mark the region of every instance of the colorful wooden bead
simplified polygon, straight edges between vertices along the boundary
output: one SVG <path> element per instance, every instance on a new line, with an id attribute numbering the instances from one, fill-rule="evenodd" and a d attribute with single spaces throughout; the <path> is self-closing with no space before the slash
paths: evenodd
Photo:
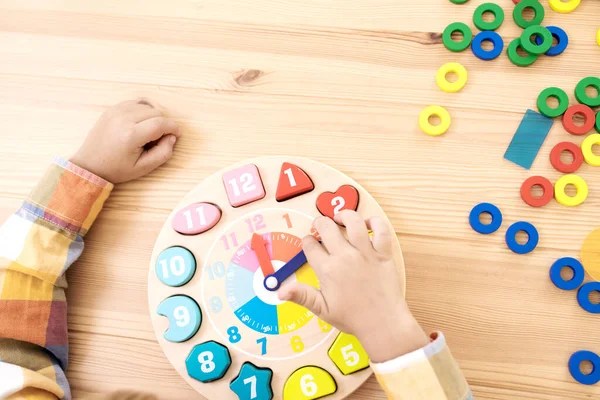
<path id="1" fill-rule="evenodd" d="M 553 167 L 558 171 L 564 173 L 573 173 L 577 171 L 583 163 L 584 159 L 583 153 L 580 147 L 574 143 L 570 142 L 560 142 L 551 150 L 550 157 L 550 161 Z M 570 153 L 573 158 L 573 162 L 569 164 L 564 163 L 561 159 L 561 154 L 566 151 Z"/>
<path id="2" fill-rule="evenodd" d="M 591 131 L 594 127 L 595 121 L 595 114 L 593 110 L 588 106 L 583 104 L 578 104 L 569 107 L 564 114 L 562 119 L 563 125 L 566 131 L 574 135 L 582 135 L 586 134 Z M 574 121 L 574 116 L 577 114 L 583 117 L 584 121 L 583 125 L 577 125 Z"/>
<path id="3" fill-rule="evenodd" d="M 197 303 L 189 297 L 184 295 L 177 295 L 168 298 L 162 301 L 157 309 L 157 314 L 169 318 L 169 328 L 163 335 L 166 340 L 177 343 L 186 341 L 193 337 L 199 330 L 202 320 L 202 313 Z"/>
<path id="4" fill-rule="evenodd" d="M 218 223 L 221 218 L 221 210 L 216 205 L 209 203 L 195 203 L 175 213 L 175 214 L 172 220 L 172 226 L 175 231 L 187 235 L 196 235 L 207 231 L 214 227 Z"/>
<path id="5" fill-rule="evenodd" d="M 492 60 L 498 57 L 502 53 L 504 45 L 503 39 L 500 35 L 493 31 L 482 31 L 474 37 L 471 47 L 473 54 L 480 59 L 486 61 Z M 494 47 L 490 50 L 483 49 L 482 44 L 485 41 L 490 41 Z"/>
<path id="6" fill-rule="evenodd" d="M 521 36 L 521 44 L 523 48 L 527 53 L 531 54 L 540 55 L 545 53 L 551 49 L 553 42 L 553 37 L 551 33 L 547 28 L 537 25 L 533 25 L 535 26 L 530 26 L 524 30 Z M 541 43 L 538 44 L 537 39 L 541 37 Z"/>
<path id="7" fill-rule="evenodd" d="M 530 169 L 540 149 L 553 125 L 554 120 L 546 117 L 532 110 L 527 110 L 505 153 L 504 158 L 526 169 Z"/>
<path id="8" fill-rule="evenodd" d="M 490 234 L 498 230 L 502 223 L 502 214 L 498 208 L 494 205 L 490 203 L 480 203 L 473 208 L 470 213 L 469 218 L 469 222 L 473 230 L 481 234 Z M 484 213 L 488 213 L 491 217 L 491 221 L 488 225 L 484 224 L 480 221 L 480 216 Z"/>
<path id="9" fill-rule="evenodd" d="M 155 271 L 159 280 L 167 286 L 178 287 L 186 284 L 191 280 L 195 273 L 196 269 L 196 262 L 195 258 L 191 252 L 185 248 L 177 246 L 174 246 L 163 251 L 158 257 L 155 266 Z"/>
<path id="10" fill-rule="evenodd" d="M 525 56 L 520 55 L 518 52 L 520 46 L 522 49 L 521 42 L 521 38 L 516 38 L 510 43 L 507 49 L 507 55 L 510 61 L 515 65 L 522 67 L 526 67 L 532 65 L 538 58 L 538 56 L 533 54 L 528 54 Z"/>
<path id="11" fill-rule="evenodd" d="M 595 107 L 600 106 L 600 78 L 591 76 L 593 77 L 587 77 L 581 80 L 577 85 L 575 91 L 575 96 L 577 100 L 581 103 L 586 105 L 590 107 Z M 587 95 L 586 90 L 589 86 L 595 89 L 597 93 L 596 97 L 591 97 Z"/>
<path id="12" fill-rule="evenodd" d="M 600 46 L 600 28 L 597 32 L 596 38 L 597 40 L 598 45 Z"/>
<path id="13" fill-rule="evenodd" d="M 335 381 L 329 372 L 317 366 L 306 366 L 295 371 L 287 380 L 284 385 L 283 394 L 283 400 L 311 400 L 320 398 L 335 393 L 338 389 Z"/>
<path id="14" fill-rule="evenodd" d="M 578 206 L 586 200 L 588 195 L 588 186 L 585 180 L 576 175 L 571 174 L 569 175 L 565 175 L 558 179 L 555 184 L 555 199 L 561 204 L 565 206 Z M 565 189 L 567 185 L 572 185 L 576 188 L 577 194 L 573 197 L 566 194 Z"/>
<path id="15" fill-rule="evenodd" d="M 513 12 L 513 18 L 516 24 L 520 27 L 524 29 L 534 25 L 540 25 L 545 17 L 545 11 L 543 5 L 537 0 L 522 0 L 514 7 Z M 524 10 L 528 8 L 532 9 L 534 13 L 534 17 L 530 20 L 525 19 L 523 15 Z"/>
<path id="16" fill-rule="evenodd" d="M 449 1 L 455 4 L 463 4 L 467 2 L 468 1 L 470 0 L 451 0 Z"/>
<path id="17" fill-rule="evenodd" d="M 261 368 L 256 366 L 250 362 L 245 362 L 242 366 L 238 375 L 230 384 L 230 389 L 238 396 L 239 400 L 271 400 L 273 397 L 273 393 L 271 384 L 273 373 L 271 369 L 267 368 Z"/>
<path id="18" fill-rule="evenodd" d="M 554 189 L 552 183 L 547 178 L 540 176 L 533 176 L 524 181 L 521 187 L 520 193 L 522 198 L 525 203 L 533 207 L 541 207 L 546 205 L 553 199 L 554 195 Z M 530 190 L 535 186 L 538 186 L 542 188 L 543 192 L 541 197 L 534 197 Z"/>
<path id="19" fill-rule="evenodd" d="M 319 195 L 316 201 L 316 207 L 321 214 L 332 219 L 342 210 L 349 210 L 356 211 L 359 203 L 359 193 L 356 188 L 350 185 L 343 185 L 334 192 L 324 192 Z"/>
<path id="20" fill-rule="evenodd" d="M 306 193 L 311 192 L 314 188 L 314 184 L 306 172 L 299 167 L 290 163 L 286 162 L 282 164 L 276 194 L 276 201 L 281 202 L 288 200 Z"/>
<path id="21" fill-rule="evenodd" d="M 515 223 L 509 227 L 506 233 L 506 243 L 510 250 L 517 254 L 525 254 L 529 253 L 535 249 L 539 241 L 539 235 L 537 229 L 530 223 L 521 221 Z M 516 239 L 516 234 L 521 231 L 524 232 L 528 235 L 528 241 L 524 244 L 519 244 Z"/>
<path id="22" fill-rule="evenodd" d="M 559 27 L 555 26 L 548 26 L 547 28 L 552 35 L 552 37 L 556 39 L 557 43 L 550 48 L 544 55 L 551 56 L 556 56 L 562 54 L 566 49 L 569 43 L 569 38 L 565 31 Z M 538 45 L 541 45 L 543 40 L 540 36 L 536 36 L 536 41 Z"/>
<path id="23" fill-rule="evenodd" d="M 588 282 L 580 287 L 578 291 L 577 298 L 579 305 L 587 312 L 596 314 L 600 314 L 600 304 L 594 304 L 590 299 L 590 294 L 593 292 L 600 292 L 600 282 Z"/>
<path id="24" fill-rule="evenodd" d="M 361 344 L 355 336 L 344 333 L 340 333 L 337 337 L 328 351 L 328 355 L 329 357 L 344 375 L 349 375 L 369 367 L 369 357 Z"/>
<path id="25" fill-rule="evenodd" d="M 550 118 L 559 117 L 565 113 L 569 105 L 569 98 L 565 91 L 559 88 L 555 87 L 550 87 L 543 90 L 538 97 L 537 102 L 537 106 L 540 113 L 545 116 Z M 558 103 L 557 107 L 551 108 L 547 103 L 548 98 L 555 98 Z"/>
<path id="26" fill-rule="evenodd" d="M 570 13 L 574 11 L 580 4 L 582 0 L 566 0 L 568 1 L 560 0 L 549 0 L 549 4 L 552 9 L 556 12 L 561 13 Z"/>
<path id="27" fill-rule="evenodd" d="M 600 110 L 599 110 L 596 115 L 596 121 L 595 128 L 596 126 L 596 131 L 600 133 Z"/>
<path id="28" fill-rule="evenodd" d="M 600 356 L 590 351 L 578 351 L 571 356 L 569 362 L 569 370 L 573 378 L 579 383 L 587 385 L 593 385 L 600 382 Z M 586 361 L 592 364 L 592 372 L 588 374 L 583 373 L 581 370 L 581 364 Z"/>
<path id="29" fill-rule="evenodd" d="M 265 197 L 265 191 L 258 168 L 254 164 L 249 164 L 228 172 L 223 175 L 223 181 L 228 199 L 232 207 L 238 207 L 261 199 Z"/>
<path id="30" fill-rule="evenodd" d="M 442 107 L 438 106 L 429 106 L 423 110 L 420 114 L 419 119 L 419 125 L 422 131 L 428 135 L 433 136 L 438 136 L 444 134 L 449 128 L 451 124 L 451 119 L 450 115 L 447 110 Z M 432 125 L 429 120 L 432 116 L 437 116 L 440 120 L 440 125 Z"/>
<path id="31" fill-rule="evenodd" d="M 446 27 L 442 34 L 442 41 L 445 47 L 449 50 L 455 52 L 460 52 L 468 48 L 471 43 L 473 36 L 471 29 L 469 26 L 461 22 L 452 23 Z M 464 37 L 458 42 L 453 40 L 451 36 L 455 33 L 460 33 Z"/>
<path id="32" fill-rule="evenodd" d="M 593 146 L 596 145 L 600 146 L 600 134 L 592 134 L 587 137 L 581 144 L 581 150 L 586 163 L 592 166 L 600 166 L 600 157 L 593 153 Z"/>
<path id="33" fill-rule="evenodd" d="M 550 278 L 556 287 L 562 290 L 576 290 L 583 282 L 585 277 L 585 273 L 582 263 L 571 257 L 565 257 L 556 261 L 552 266 L 550 270 Z M 568 280 L 562 279 L 561 273 L 564 268 L 567 268 L 571 270 L 573 274 L 572 278 Z"/>
<path id="34" fill-rule="evenodd" d="M 440 67 L 438 71 L 436 76 L 436 80 L 438 87 L 442 90 L 446 92 L 452 93 L 460 91 L 465 85 L 467 81 L 468 75 L 467 71 L 463 65 L 459 63 L 454 62 L 450 62 L 445 64 Z M 450 73 L 455 73 L 458 79 L 454 82 L 449 82 L 447 79 L 447 75 Z"/>
<path id="35" fill-rule="evenodd" d="M 231 364 L 231 359 L 229 351 L 225 346 L 214 341 L 209 341 L 195 346 L 189 354 L 185 362 L 187 371 L 189 376 L 203 383 L 213 382 L 220 379 L 225 375 Z"/>
<path id="36" fill-rule="evenodd" d="M 484 3 L 477 7 L 474 13 L 473 18 L 474 25 L 479 29 L 483 31 L 490 30 L 495 30 L 499 28 L 504 21 L 505 16 L 502 8 L 498 5 L 494 3 Z M 485 21 L 483 17 L 485 13 L 489 13 L 493 14 L 494 18 L 491 22 Z"/>
<path id="37" fill-rule="evenodd" d="M 600 228 L 597 228 L 590 233 L 585 239 L 582 245 L 580 253 L 582 263 L 587 273 L 596 281 L 600 281 Z"/>

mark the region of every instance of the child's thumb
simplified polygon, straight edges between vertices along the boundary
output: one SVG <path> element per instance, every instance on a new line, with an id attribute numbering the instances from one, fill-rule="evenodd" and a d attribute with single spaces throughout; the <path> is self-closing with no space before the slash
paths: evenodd
<path id="1" fill-rule="evenodd" d="M 281 288 L 279 292 L 279 299 L 283 301 L 290 301 L 306 308 L 319 317 L 325 312 L 325 303 L 322 292 L 309 285 L 297 282 L 293 282 Z"/>

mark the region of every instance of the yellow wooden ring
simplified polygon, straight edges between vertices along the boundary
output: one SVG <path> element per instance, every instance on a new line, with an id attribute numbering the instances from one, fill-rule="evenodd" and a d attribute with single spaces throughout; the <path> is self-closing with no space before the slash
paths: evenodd
<path id="1" fill-rule="evenodd" d="M 574 174 L 565 175 L 557 180 L 555 184 L 555 198 L 562 205 L 571 207 L 579 205 L 587 199 L 588 193 L 588 185 L 584 179 Z M 574 185 L 578 193 L 573 198 L 565 193 L 565 187 L 570 184 Z"/>
<path id="2" fill-rule="evenodd" d="M 555 11 L 559 13 L 569 13 L 575 10 L 580 4 L 581 0 L 571 0 L 567 2 L 564 2 L 560 0 L 549 0 L 549 4 L 551 8 Z"/>
<path id="3" fill-rule="evenodd" d="M 452 63 L 447 63 L 441 66 L 438 71 L 436 77 L 437 84 L 441 90 L 451 93 L 457 92 L 461 90 L 465 85 L 467 81 L 468 75 L 467 71 L 464 66 L 459 63 L 451 62 Z M 447 74 L 452 72 L 456 74 L 458 78 L 456 82 L 449 82 L 446 78 Z"/>
<path id="4" fill-rule="evenodd" d="M 419 117 L 419 125 L 422 131 L 427 134 L 431 136 L 438 136 L 444 134 L 449 128 L 451 123 L 451 119 L 450 115 L 447 110 L 442 107 L 438 106 L 429 106 L 422 111 Z M 430 123 L 428 119 L 432 116 L 436 116 L 440 118 L 440 124 L 435 126 Z"/>
<path id="5" fill-rule="evenodd" d="M 600 134 L 591 134 L 582 142 L 581 147 L 584 158 L 587 163 L 592 166 L 600 166 L 600 156 L 595 155 L 592 149 L 594 145 L 600 145 Z"/>
<path id="6" fill-rule="evenodd" d="M 600 28 L 597 32 L 597 37 L 596 37 L 598 45 L 600 45 Z"/>

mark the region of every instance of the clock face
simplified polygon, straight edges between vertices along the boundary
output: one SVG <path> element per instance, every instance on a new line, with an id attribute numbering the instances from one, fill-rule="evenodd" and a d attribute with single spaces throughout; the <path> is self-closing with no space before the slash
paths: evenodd
<path id="1" fill-rule="evenodd" d="M 293 303 L 279 300 L 277 291 L 268 291 L 264 284 L 265 277 L 256 254 L 251 245 L 253 235 L 258 234 L 262 237 L 274 271 L 278 270 L 302 250 L 301 238 L 310 232 L 313 217 L 292 209 L 278 208 L 258 210 L 242 216 L 228 226 L 216 240 L 209 252 L 203 270 L 202 299 L 208 318 L 224 342 L 244 353 L 261 359 L 288 359 L 309 353 L 332 334 L 332 327 L 316 317 L 308 310 Z M 309 264 L 305 264 L 284 282 L 281 287 L 296 281 L 319 288 L 318 278 Z M 231 312 L 236 317 L 232 321 Z"/>
<path id="2" fill-rule="evenodd" d="M 370 375 L 368 356 L 356 337 L 339 331 L 304 308 L 293 303 L 279 300 L 279 292 L 295 281 L 319 289 L 319 280 L 302 250 L 302 237 L 318 234 L 312 229 L 313 220 L 320 215 L 332 217 L 343 209 L 357 210 L 363 217 L 379 216 L 385 219 L 385 213 L 364 188 L 347 176 L 328 166 L 308 159 L 295 157 L 261 157 L 229 167 L 206 178 L 182 200 L 169 217 L 156 242 L 150 265 L 148 295 L 152 321 L 158 341 L 171 364 L 188 383 L 207 399 L 232 400 L 312 400 L 325 397 L 332 400 L 342 399 L 358 388 Z M 404 275 L 404 265 L 399 245 L 396 240 L 393 246 L 398 272 Z"/>

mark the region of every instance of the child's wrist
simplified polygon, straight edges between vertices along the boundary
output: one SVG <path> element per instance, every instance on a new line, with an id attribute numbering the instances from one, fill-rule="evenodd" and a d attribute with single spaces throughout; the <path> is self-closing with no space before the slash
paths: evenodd
<path id="1" fill-rule="evenodd" d="M 357 335 L 369 357 L 373 363 L 382 363 L 399 357 L 425 347 L 429 344 L 429 339 L 423 330 L 407 308 L 395 314 L 398 316 L 388 319 L 375 330 L 372 329 L 364 334 Z"/>

